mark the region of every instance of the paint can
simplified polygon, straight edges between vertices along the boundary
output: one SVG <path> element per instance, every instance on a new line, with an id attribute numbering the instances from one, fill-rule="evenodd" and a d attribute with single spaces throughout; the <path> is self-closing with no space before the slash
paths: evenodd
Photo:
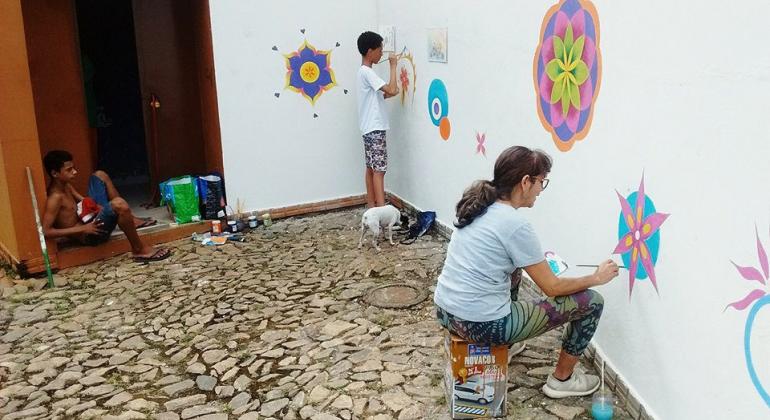
<path id="1" fill-rule="evenodd" d="M 239 232 L 238 231 L 237 221 L 232 220 L 227 222 L 228 226 L 228 230 L 233 233 Z"/>
<path id="2" fill-rule="evenodd" d="M 257 228 L 258 224 L 258 221 L 256 216 L 252 215 L 248 217 L 248 227 L 252 229 Z"/>
<path id="3" fill-rule="evenodd" d="M 271 218 L 270 213 L 264 213 L 262 216 L 263 223 L 265 227 L 268 227 L 272 225 L 272 221 Z"/>
<path id="4" fill-rule="evenodd" d="M 222 232 L 221 222 L 218 220 L 212 220 L 211 223 L 212 233 L 216 235 L 221 234 Z"/>

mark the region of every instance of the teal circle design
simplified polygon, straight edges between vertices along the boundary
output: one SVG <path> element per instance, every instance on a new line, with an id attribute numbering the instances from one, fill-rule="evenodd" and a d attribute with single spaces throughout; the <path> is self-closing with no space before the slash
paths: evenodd
<path id="1" fill-rule="evenodd" d="M 770 395 L 766 389 L 763 386 L 758 377 L 754 366 L 750 348 L 751 338 L 751 333 L 753 328 L 753 324 L 757 314 L 762 307 L 770 304 L 770 295 L 765 295 L 765 296 L 756 301 L 751 308 L 746 322 L 744 340 L 745 354 L 746 362 L 750 377 L 753 384 L 766 404 L 770 407 Z"/>
<path id="2" fill-rule="evenodd" d="M 652 259 L 653 265 L 657 264 L 660 242 L 660 229 L 645 241 Z M 656 209 L 651 199 L 645 195 L 644 209 L 642 215 L 642 220 L 646 219 L 649 215 L 655 213 Z M 618 233 L 618 240 L 630 232 L 623 215 L 622 210 L 619 216 Z M 648 274 L 641 262 L 641 257 L 637 262 L 636 278 L 640 280 L 648 279 Z M 636 203 L 638 192 L 633 192 L 626 198 L 631 206 L 633 212 L 635 210 Z M 624 265 L 630 269 L 631 259 L 631 251 L 621 255 Z"/>
<path id="3" fill-rule="evenodd" d="M 428 112 L 433 124 L 439 127 L 441 119 L 447 116 L 449 111 L 448 94 L 445 84 L 439 79 L 434 79 L 431 83 L 428 92 Z"/>

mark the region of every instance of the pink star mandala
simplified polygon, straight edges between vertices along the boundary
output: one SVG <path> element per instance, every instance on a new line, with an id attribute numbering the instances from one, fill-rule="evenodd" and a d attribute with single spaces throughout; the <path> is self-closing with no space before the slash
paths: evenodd
<path id="1" fill-rule="evenodd" d="M 619 220 L 619 240 L 613 254 L 620 254 L 629 272 L 629 300 L 636 281 L 648 278 L 657 292 L 658 291 L 656 277 L 654 269 L 657 261 L 660 242 L 659 229 L 669 215 L 657 212 L 651 199 L 645 195 L 644 184 L 644 175 L 642 179 L 638 191 L 631 194 L 626 198 L 616 191 L 621 207 L 621 212 Z M 631 203 L 634 203 L 633 209 Z"/>

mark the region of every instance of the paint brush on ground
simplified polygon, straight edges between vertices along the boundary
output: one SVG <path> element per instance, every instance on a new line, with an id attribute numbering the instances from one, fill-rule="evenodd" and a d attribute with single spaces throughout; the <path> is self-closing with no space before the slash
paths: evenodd
<path id="1" fill-rule="evenodd" d="M 40 217 L 38 205 L 31 172 L 30 168 L 26 166 L 26 173 L 28 181 L 37 229 L 39 239 L 47 274 L 49 288 L 53 288 L 54 284 L 53 279 L 50 262 Z"/>
<path id="2" fill-rule="evenodd" d="M 614 408 L 613 407 L 613 400 L 612 393 L 608 390 L 605 389 L 604 373 L 605 371 L 604 360 L 602 360 L 601 371 L 601 389 L 593 395 L 591 412 L 593 420 L 611 420 L 613 417 Z"/>
<path id="3" fill-rule="evenodd" d="M 601 373 L 601 390 L 603 394 L 604 392 L 604 378 L 605 366 L 605 362 L 606 361 L 602 360 Z"/>
<path id="4" fill-rule="evenodd" d="M 598 265 L 585 265 L 577 264 L 574 266 L 579 267 L 588 267 L 597 268 L 600 266 Z M 617 266 L 620 268 L 627 269 L 627 267 L 625 266 Z"/>

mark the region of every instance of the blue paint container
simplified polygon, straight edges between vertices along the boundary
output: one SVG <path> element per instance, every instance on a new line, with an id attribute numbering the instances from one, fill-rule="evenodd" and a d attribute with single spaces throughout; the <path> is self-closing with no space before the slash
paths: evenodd
<path id="1" fill-rule="evenodd" d="M 611 420 L 613 416 L 613 405 L 602 405 L 599 403 L 593 403 L 591 413 L 593 419 L 598 420 Z"/>
<path id="2" fill-rule="evenodd" d="M 613 397 L 611 392 L 607 390 L 603 390 L 595 393 L 593 397 L 591 412 L 593 419 L 598 420 L 611 420 L 613 416 Z"/>

